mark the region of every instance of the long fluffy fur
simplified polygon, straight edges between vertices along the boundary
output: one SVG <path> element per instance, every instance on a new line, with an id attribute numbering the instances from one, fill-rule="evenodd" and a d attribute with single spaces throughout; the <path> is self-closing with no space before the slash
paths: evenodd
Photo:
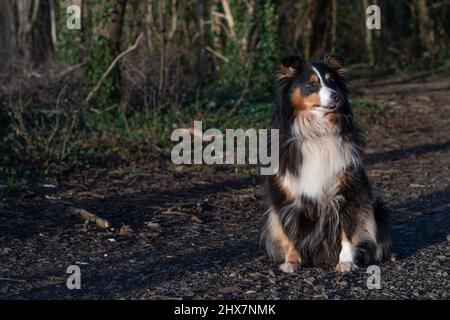
<path id="1" fill-rule="evenodd" d="M 342 232 L 355 243 L 357 264 L 366 264 L 379 262 L 389 254 L 390 241 L 387 214 L 379 200 L 375 198 L 363 166 L 362 153 L 364 142 L 361 131 L 354 122 L 347 96 L 348 91 L 340 69 L 343 65 L 342 60 L 328 56 L 324 61 L 325 66 L 317 65 L 317 67 L 326 68 L 326 63 L 331 61 L 327 70 L 333 73 L 336 88 L 343 97 L 336 112 L 326 117 L 315 117 L 307 112 L 296 112 L 292 102 L 293 91 L 302 77 L 302 72 L 309 68 L 301 58 L 291 58 L 279 68 L 278 78 L 278 91 L 272 118 L 272 127 L 280 131 L 280 162 L 278 174 L 267 178 L 267 192 L 270 202 L 270 208 L 265 217 L 265 226 L 262 234 L 268 254 L 276 260 L 286 256 L 280 237 L 286 236 L 298 252 L 304 265 L 335 265 L 338 261 L 341 248 Z M 316 189 L 310 184 L 319 181 L 324 187 Z M 314 171 L 323 172 L 317 175 Z"/>

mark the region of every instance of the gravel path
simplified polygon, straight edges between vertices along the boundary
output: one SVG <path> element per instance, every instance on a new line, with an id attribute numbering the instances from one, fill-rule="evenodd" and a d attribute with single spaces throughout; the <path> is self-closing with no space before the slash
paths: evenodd
<path id="1" fill-rule="evenodd" d="M 449 98 L 450 86 L 448 74 L 412 79 L 390 79 L 355 82 L 352 92 L 382 107 L 381 120 L 366 129 L 368 174 L 392 213 L 395 259 L 381 265 L 381 289 L 368 289 L 366 283 L 368 276 L 365 267 L 344 276 L 330 269 L 308 268 L 296 274 L 283 274 L 265 255 L 259 244 L 260 218 L 265 209 L 260 177 L 236 172 L 235 168 L 187 167 L 170 171 L 155 163 L 133 169 L 86 171 L 83 175 L 63 180 L 54 189 L 37 183 L 19 196 L 7 198 L 5 209 L 0 209 L 0 299 L 66 299 L 123 299 L 223 298 L 266 299 L 401 299 L 407 298 L 450 299 L 450 107 Z M 92 223 L 86 227 L 65 210 L 70 206 L 83 208 L 111 222 L 113 229 L 103 230 Z M 66 289 L 67 267 L 74 264 L 81 268 L 82 290 Z"/>

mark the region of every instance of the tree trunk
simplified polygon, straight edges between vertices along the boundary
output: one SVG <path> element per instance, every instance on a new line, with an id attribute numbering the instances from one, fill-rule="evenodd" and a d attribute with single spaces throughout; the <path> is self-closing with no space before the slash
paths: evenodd
<path id="1" fill-rule="evenodd" d="M 320 58 L 323 53 L 324 53 L 326 45 L 326 32 L 328 25 L 328 17 L 325 13 L 329 12 L 330 6 L 330 2 L 327 0 L 318 0 L 314 1 L 313 7 L 313 18 L 314 16 L 310 50 L 310 57 L 316 59 Z"/>
<path id="2" fill-rule="evenodd" d="M 2 6 L 2 10 L 0 10 L 0 27 L 2 31 L 0 34 L 0 48 L 13 54 L 17 49 L 17 34 L 16 25 L 14 22 L 15 19 L 14 14 L 14 5 L 12 0 L 5 0 Z"/>
<path id="3" fill-rule="evenodd" d="M 308 60 L 311 58 L 312 46 L 312 40 L 314 31 L 313 30 L 314 26 L 315 0 L 309 0 L 304 3 L 302 9 L 308 14 L 305 14 L 305 19 L 303 37 L 304 41 L 303 48 L 303 54 L 305 59 Z"/>
<path id="4" fill-rule="evenodd" d="M 56 24 L 54 28 L 56 33 L 56 38 L 52 35 L 53 40 L 57 54 L 60 60 L 66 64 L 71 65 L 79 64 L 83 61 L 85 44 L 92 34 L 86 34 L 86 30 L 90 30 L 90 22 L 85 16 L 85 12 L 83 5 L 85 1 L 81 0 L 64 0 L 54 1 L 56 15 L 55 16 Z M 72 5 L 75 5 L 79 7 L 81 12 L 81 30 L 72 30 L 67 27 L 67 8 Z"/>
<path id="5" fill-rule="evenodd" d="M 234 22 L 234 18 L 232 14 L 230 6 L 228 0 L 221 0 L 222 5 L 225 15 L 225 19 L 226 19 L 229 30 L 229 32 L 232 38 L 235 38 Z"/>
<path id="6" fill-rule="evenodd" d="M 22 54 L 27 61 L 32 63 L 37 64 L 45 60 L 53 49 L 51 38 L 51 27 L 50 10 L 48 1 L 43 1 L 37 0 L 33 1 L 27 0 L 17 1 L 17 11 L 19 23 L 18 35 L 19 43 L 19 48 Z"/>
<path id="7" fill-rule="evenodd" d="M 107 23 L 104 28 L 100 28 L 100 35 L 107 39 L 111 47 L 118 53 L 120 49 L 120 42 L 122 33 L 124 17 L 126 8 L 127 0 L 117 0 L 112 3 L 112 10 L 108 19 Z"/>
<path id="8" fill-rule="evenodd" d="M 414 0 L 414 5 L 416 9 L 419 28 L 419 38 L 422 49 L 422 56 L 433 56 L 436 54 L 436 50 L 435 37 L 433 28 L 432 23 L 430 19 L 426 0 Z"/>
<path id="9" fill-rule="evenodd" d="M 205 76 L 205 38 L 204 13 L 204 4 L 205 6 L 204 0 L 196 0 L 196 11 L 197 21 L 199 33 L 198 59 L 198 65 L 197 63 L 198 71 L 197 69 L 198 76 L 198 80 L 199 96 L 202 97 L 202 90 L 204 82 Z"/>
<path id="10" fill-rule="evenodd" d="M 331 3 L 331 31 L 330 29 L 331 37 L 331 41 L 330 39 L 331 45 L 331 51 L 334 52 L 335 52 L 336 48 L 337 22 L 337 2 L 336 0 L 332 0 Z"/>
<path id="11" fill-rule="evenodd" d="M 36 48 L 34 45 L 33 31 L 36 25 L 37 17 L 38 19 L 39 8 L 41 4 L 39 0 L 34 1 L 28 0 L 17 0 L 17 9 L 18 21 L 19 25 L 17 39 L 18 37 L 19 47 L 22 53 L 26 60 L 32 62 L 35 56 L 34 51 Z"/>
<path id="12" fill-rule="evenodd" d="M 54 49 L 58 48 L 57 47 L 57 38 L 56 19 L 56 9 L 55 0 L 49 0 L 50 15 L 51 33 L 52 44 Z"/>
<path id="13" fill-rule="evenodd" d="M 164 0 L 160 0 L 158 4 L 159 25 L 160 51 L 160 58 L 159 79 L 159 83 L 158 87 L 159 95 L 162 95 L 163 91 L 165 87 L 165 83 L 166 77 L 165 78 L 166 64 L 166 31 L 165 16 L 164 16 L 166 1 Z"/>
<path id="14" fill-rule="evenodd" d="M 132 0 L 129 4 L 129 11 L 131 5 L 131 10 L 130 14 L 128 27 L 129 33 L 129 39 L 130 43 L 133 43 L 142 31 L 143 29 L 143 22 L 145 19 L 145 9 L 143 6 L 144 2 L 140 0 Z"/>
<path id="15" fill-rule="evenodd" d="M 127 0 L 115 0 L 106 2 L 100 1 L 95 3 L 90 11 L 93 15 L 92 19 L 93 27 L 94 39 L 90 49 L 89 59 L 86 70 L 89 91 L 95 87 L 103 74 L 108 68 L 114 59 L 119 55 L 123 24 Z M 100 107 L 107 107 L 120 102 L 120 85 L 121 81 L 119 65 L 116 65 L 101 86 L 93 100 L 96 105 Z M 110 12 L 106 16 L 104 12 Z"/>
<path id="16" fill-rule="evenodd" d="M 365 46 L 367 55 L 368 63 L 372 66 L 373 66 L 375 62 L 373 45 L 372 38 L 372 30 L 368 29 L 364 23 L 365 29 Z M 364 19 L 366 22 L 367 16 L 368 18 L 367 13 L 366 11 L 368 6 L 368 2 L 367 0 L 363 0 L 362 3 L 362 7 Z"/>

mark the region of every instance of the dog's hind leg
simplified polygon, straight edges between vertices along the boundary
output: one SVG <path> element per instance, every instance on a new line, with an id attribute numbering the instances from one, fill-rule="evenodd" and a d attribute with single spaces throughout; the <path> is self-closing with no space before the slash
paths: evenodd
<path id="1" fill-rule="evenodd" d="M 292 273 L 300 269 L 301 265 L 301 258 L 299 253 L 292 242 L 289 239 L 284 231 L 280 218 L 277 212 L 273 209 L 271 209 L 268 216 L 266 227 L 266 247 L 268 252 L 270 256 L 275 257 L 280 257 L 284 259 L 284 263 L 280 265 L 279 269 L 286 273 Z"/>

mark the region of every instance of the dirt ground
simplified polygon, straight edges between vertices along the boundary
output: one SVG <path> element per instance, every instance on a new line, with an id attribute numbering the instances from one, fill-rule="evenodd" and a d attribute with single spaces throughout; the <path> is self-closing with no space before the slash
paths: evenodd
<path id="1" fill-rule="evenodd" d="M 161 163 L 150 163 L 137 169 L 107 170 L 89 170 L 79 176 L 63 180 L 56 187 L 37 183 L 29 187 L 23 194 L 7 198 L 5 207 L 0 210 L 0 299 L 171 299 L 175 298 L 250 299 L 450 299 L 450 293 L 450 81 L 447 73 L 430 76 L 381 78 L 374 80 L 360 80 L 353 83 L 351 93 L 383 106 L 382 119 L 366 129 L 367 146 L 366 155 L 367 170 L 373 184 L 388 206 L 392 216 L 395 259 L 381 265 L 381 289 L 368 289 L 366 283 L 369 275 L 363 267 L 350 274 L 338 274 L 333 269 L 307 268 L 295 274 L 284 274 L 278 270 L 278 264 L 269 260 L 260 246 L 260 219 L 266 207 L 261 177 L 237 172 L 232 168 L 185 167 L 170 171 Z M 67 212 L 68 207 L 83 208 L 109 221 L 113 227 L 103 230 L 91 222 L 86 228 L 80 220 Z M 67 290 L 67 266 L 75 264 L 80 267 L 82 289 Z"/>

